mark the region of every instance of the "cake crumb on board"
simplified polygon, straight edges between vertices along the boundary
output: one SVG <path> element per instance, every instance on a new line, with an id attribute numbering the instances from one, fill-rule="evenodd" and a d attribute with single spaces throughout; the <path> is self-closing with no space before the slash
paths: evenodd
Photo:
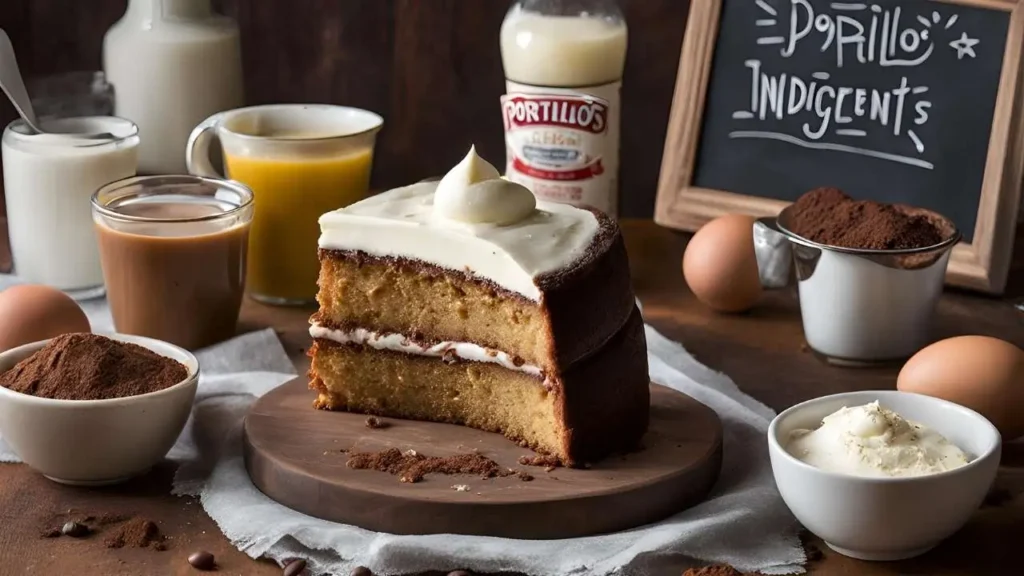
<path id="1" fill-rule="evenodd" d="M 379 452 L 349 452 L 347 467 L 362 470 L 375 470 L 388 473 L 399 477 L 399 481 L 405 483 L 419 483 L 428 474 L 463 475 L 477 475 L 484 479 L 514 476 L 525 482 L 534 479 L 529 474 L 500 466 L 493 460 L 477 453 L 455 455 L 444 457 L 429 457 L 412 450 L 401 451 L 395 447 Z"/>

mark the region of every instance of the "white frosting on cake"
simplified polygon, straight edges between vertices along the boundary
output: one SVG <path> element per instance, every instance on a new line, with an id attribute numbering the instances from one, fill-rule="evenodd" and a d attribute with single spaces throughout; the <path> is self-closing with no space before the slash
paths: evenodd
<path id="1" fill-rule="evenodd" d="M 468 342 L 445 341 L 434 344 L 423 344 L 412 341 L 407 336 L 397 333 L 381 333 L 359 328 L 352 330 L 331 329 L 315 322 L 310 325 L 309 332 L 311 337 L 329 340 L 343 344 L 351 343 L 369 346 L 374 349 L 395 351 L 415 355 L 435 357 L 442 357 L 450 353 L 463 360 L 498 364 L 510 370 L 520 371 L 535 376 L 541 376 L 543 373 L 540 367 L 522 363 L 516 364 L 510 355 L 504 352 L 487 348 Z"/>
<path id="2" fill-rule="evenodd" d="M 477 155 L 474 146 L 464 159 L 444 176 L 437 186 L 434 196 L 434 211 L 436 216 L 469 224 L 488 223 L 499 225 L 511 225 L 532 214 L 536 207 L 536 197 L 523 185 L 503 179 L 495 168 Z"/>
<path id="3" fill-rule="evenodd" d="M 498 172 L 471 150 L 469 155 L 440 182 L 419 183 L 391 190 L 321 216 L 320 248 L 363 252 L 378 257 L 402 257 L 422 261 L 448 269 L 467 272 L 536 301 L 540 300 L 541 292 L 536 283 L 538 276 L 565 268 L 583 256 L 599 230 L 599 223 L 593 213 L 569 205 L 537 201 L 531 194 L 528 200 L 521 193 L 529 191 L 518 185 L 492 176 Z"/>

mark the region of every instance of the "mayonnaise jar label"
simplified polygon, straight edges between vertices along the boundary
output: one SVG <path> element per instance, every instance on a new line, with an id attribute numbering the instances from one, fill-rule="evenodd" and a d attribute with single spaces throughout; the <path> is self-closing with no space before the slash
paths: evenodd
<path id="1" fill-rule="evenodd" d="M 616 213 L 619 140 L 619 103 L 620 82 L 590 87 L 568 89 L 534 86 L 507 81 L 507 94 L 501 97 L 506 141 L 506 178 L 529 188 L 539 199 L 555 202 L 590 205 L 614 217 Z"/>

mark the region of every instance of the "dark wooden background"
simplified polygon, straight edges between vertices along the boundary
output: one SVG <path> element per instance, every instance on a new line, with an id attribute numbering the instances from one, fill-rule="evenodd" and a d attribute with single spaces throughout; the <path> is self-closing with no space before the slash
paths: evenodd
<path id="1" fill-rule="evenodd" d="M 505 88 L 497 35 L 510 0 L 213 0 L 217 9 L 237 19 L 241 28 L 248 103 L 319 102 L 351 105 L 379 112 L 386 120 L 377 148 L 373 185 L 384 189 L 445 172 L 474 143 L 485 157 L 500 165 L 505 161 L 499 99 Z M 685 0 L 620 0 L 629 26 L 629 45 L 623 92 L 620 188 L 620 211 L 623 216 L 649 217 L 652 213 L 663 143 L 689 1 Z M 123 14 L 127 0 L 0 0 L 0 26 L 10 34 L 25 76 L 100 69 L 102 39 L 106 29 Z M 5 98 L 0 105 L 0 119 L 4 125 L 16 115 Z"/>

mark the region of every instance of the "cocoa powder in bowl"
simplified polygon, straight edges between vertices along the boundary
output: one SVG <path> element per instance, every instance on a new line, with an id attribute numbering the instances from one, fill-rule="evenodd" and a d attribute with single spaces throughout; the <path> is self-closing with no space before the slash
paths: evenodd
<path id="1" fill-rule="evenodd" d="M 98 400 L 133 396 L 162 390 L 184 381 L 188 376 L 188 370 L 182 363 L 135 344 L 111 339 L 100 335 L 88 333 L 64 334 L 52 339 L 42 348 L 7 371 L 0 375 L 0 385 L 17 392 L 45 398 L 69 400 Z"/>
<path id="2" fill-rule="evenodd" d="M 854 200 L 837 188 L 819 188 L 802 195 L 788 211 L 788 218 L 784 224 L 792 233 L 819 244 L 843 248 L 869 250 L 903 250 L 925 248 L 939 244 L 951 237 L 955 232 L 955 227 L 945 219 L 928 211 L 900 205 Z"/>

